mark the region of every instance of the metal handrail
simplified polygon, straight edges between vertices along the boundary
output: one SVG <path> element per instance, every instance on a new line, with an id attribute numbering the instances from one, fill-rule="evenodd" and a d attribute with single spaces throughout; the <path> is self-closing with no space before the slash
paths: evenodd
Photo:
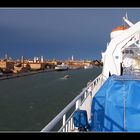
<path id="1" fill-rule="evenodd" d="M 90 83 L 87 87 L 83 89 L 83 91 L 70 102 L 57 116 L 43 128 L 40 132 L 46 132 L 50 131 L 55 127 L 53 126 L 57 126 L 56 125 L 63 117 L 76 103 L 78 99 L 79 100 L 84 94 L 91 85 L 94 84 L 95 80 L 96 82 L 98 78 L 101 77 L 102 74 L 100 74 L 97 78 Z"/>

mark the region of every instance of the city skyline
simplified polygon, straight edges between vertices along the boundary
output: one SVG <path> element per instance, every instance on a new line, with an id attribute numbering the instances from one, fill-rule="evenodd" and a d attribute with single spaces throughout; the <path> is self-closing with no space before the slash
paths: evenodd
<path id="1" fill-rule="evenodd" d="M 110 40 L 110 32 L 116 27 L 123 24 L 122 17 L 127 13 L 129 20 L 133 23 L 137 23 L 140 19 L 140 8 L 79 8 L 1 8 L 0 11 L 0 58 L 4 57 L 6 54 L 14 59 L 19 58 L 22 56 L 31 59 L 35 56 L 42 56 L 46 59 L 57 59 L 59 60 L 71 58 L 73 54 L 75 59 L 91 59 L 89 60 L 97 59 L 101 59 L 101 52 L 105 51 L 107 42 L 111 41 Z"/>

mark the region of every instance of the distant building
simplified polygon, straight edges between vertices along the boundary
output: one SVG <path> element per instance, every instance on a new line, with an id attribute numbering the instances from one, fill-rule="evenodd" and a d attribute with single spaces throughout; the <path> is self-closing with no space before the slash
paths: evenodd
<path id="1" fill-rule="evenodd" d="M 21 61 L 23 64 L 24 60 L 24 57 L 22 55 L 21 57 Z"/>
<path id="2" fill-rule="evenodd" d="M 101 60 L 99 61 L 100 60 L 95 60 L 93 61 L 94 65 L 98 66 L 102 66 L 103 64 Z"/>
<path id="3" fill-rule="evenodd" d="M 29 63 L 31 70 L 40 70 L 45 68 L 45 64 L 43 63 Z"/>
<path id="4" fill-rule="evenodd" d="M 42 55 L 41 57 L 41 63 L 43 63 L 44 62 L 43 57 Z"/>
<path id="5" fill-rule="evenodd" d="M 5 54 L 5 58 L 7 61 L 8 57 L 7 54 Z"/>
<path id="6" fill-rule="evenodd" d="M 11 72 L 14 68 L 14 62 L 4 61 L 0 61 L 0 68 L 1 68 L 3 72 Z"/>
<path id="7" fill-rule="evenodd" d="M 14 68 L 13 73 L 18 73 L 27 72 L 31 69 L 30 68 L 29 64 L 23 64 L 19 63 L 19 64 L 14 65 Z"/>
<path id="8" fill-rule="evenodd" d="M 72 56 L 72 62 L 74 59 L 73 54 Z"/>
<path id="9" fill-rule="evenodd" d="M 35 64 L 37 60 L 35 56 L 34 58 L 34 62 Z"/>

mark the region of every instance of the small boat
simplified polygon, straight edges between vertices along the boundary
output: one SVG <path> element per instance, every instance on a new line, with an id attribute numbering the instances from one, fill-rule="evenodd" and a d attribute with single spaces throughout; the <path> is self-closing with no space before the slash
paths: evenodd
<path id="1" fill-rule="evenodd" d="M 62 78 L 66 79 L 70 78 L 70 75 L 66 75 Z"/>

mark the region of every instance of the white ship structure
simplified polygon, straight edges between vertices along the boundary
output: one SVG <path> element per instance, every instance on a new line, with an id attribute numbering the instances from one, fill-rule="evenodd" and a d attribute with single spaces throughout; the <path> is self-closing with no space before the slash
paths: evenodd
<path id="1" fill-rule="evenodd" d="M 43 132 L 48 132 L 52 131 L 65 132 L 79 132 L 83 131 L 90 132 L 140 132 L 140 21 L 135 24 L 131 23 L 128 19 L 124 17 L 123 19 L 126 25 L 124 26 L 120 26 L 116 28 L 112 31 L 110 35 L 111 39 L 107 46 L 106 51 L 102 54 L 102 58 L 103 66 L 102 73 L 85 88 L 83 90 L 80 94 L 76 97 L 50 122 L 40 131 Z M 62 123 L 58 130 L 53 129 L 61 122 Z M 72 111 L 71 115 L 68 114 Z"/>

